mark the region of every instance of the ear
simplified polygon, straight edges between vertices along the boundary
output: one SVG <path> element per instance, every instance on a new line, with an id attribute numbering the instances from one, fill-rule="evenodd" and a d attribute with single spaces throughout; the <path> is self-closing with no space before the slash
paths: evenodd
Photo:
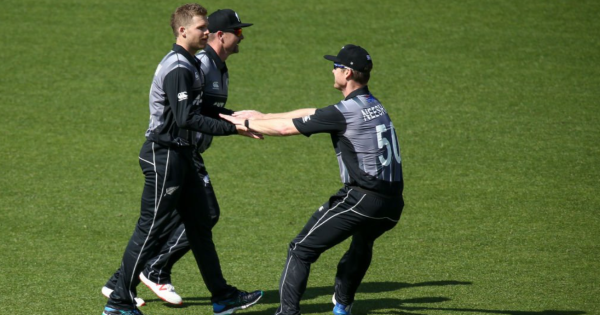
<path id="1" fill-rule="evenodd" d="M 186 33 L 186 28 L 184 26 L 180 26 L 178 30 L 180 36 L 184 38 L 185 38 L 187 34 Z"/>
<path id="2" fill-rule="evenodd" d="M 217 31 L 216 35 L 220 42 L 223 42 L 224 32 L 222 31 Z"/>
<path id="3" fill-rule="evenodd" d="M 353 75 L 353 70 L 348 68 L 346 68 L 344 69 L 345 73 L 345 79 L 349 81 L 350 80 L 352 79 Z"/>

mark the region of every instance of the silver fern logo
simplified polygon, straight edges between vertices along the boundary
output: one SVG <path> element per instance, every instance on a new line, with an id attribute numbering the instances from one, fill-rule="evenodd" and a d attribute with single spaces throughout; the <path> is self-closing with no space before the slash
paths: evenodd
<path id="1" fill-rule="evenodd" d="M 165 195 L 171 195 L 180 187 L 178 186 L 173 186 L 175 187 L 170 187 L 165 190 Z"/>

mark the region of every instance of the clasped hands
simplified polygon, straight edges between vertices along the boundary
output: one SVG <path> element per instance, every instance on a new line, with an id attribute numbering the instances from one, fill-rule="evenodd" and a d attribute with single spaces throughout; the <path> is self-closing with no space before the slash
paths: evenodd
<path id="1" fill-rule="evenodd" d="M 244 110 L 242 111 L 234 112 L 233 115 L 226 115 L 222 114 L 218 115 L 223 119 L 226 120 L 235 125 L 238 132 L 238 134 L 248 137 L 256 139 L 264 139 L 263 135 L 246 127 L 244 122 L 249 119 L 261 119 L 264 115 L 258 111 L 252 110 Z"/>

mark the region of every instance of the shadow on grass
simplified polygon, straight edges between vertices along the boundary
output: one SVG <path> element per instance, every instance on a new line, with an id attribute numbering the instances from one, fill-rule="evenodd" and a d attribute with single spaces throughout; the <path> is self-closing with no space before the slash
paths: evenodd
<path id="1" fill-rule="evenodd" d="M 582 315 L 587 313 L 583 311 L 544 310 L 540 311 L 496 310 L 460 308 L 445 308 L 438 304 L 451 300 L 446 297 L 420 297 L 422 298 L 402 299 L 389 298 L 377 299 L 361 299 L 353 310 L 357 314 L 417 315 L 429 315 L 433 310 L 436 314 L 443 310 L 447 315 L 453 312 L 515 315 Z M 471 285 L 471 282 L 457 281 L 447 280 L 449 281 L 435 281 L 415 283 L 389 282 L 368 282 L 361 284 L 359 291 L 363 293 L 376 293 L 387 292 L 416 287 L 462 285 Z M 274 314 L 279 303 L 279 295 L 277 290 L 266 290 L 259 304 L 274 304 L 274 307 L 259 311 L 246 310 L 243 314 L 252 315 L 270 315 Z M 165 303 L 158 299 L 151 299 L 146 302 L 161 302 L 169 308 L 184 308 L 201 305 L 207 306 L 211 304 L 209 297 L 185 297 L 185 305 L 177 306 Z M 333 292 L 331 286 L 325 287 L 308 287 L 303 297 L 303 301 L 314 299 L 323 296 L 331 296 Z M 332 303 L 319 303 L 315 304 L 302 304 L 302 314 L 311 314 L 322 313 L 332 308 Z"/>
<path id="2" fill-rule="evenodd" d="M 391 282 L 366 282 L 361 284 L 359 291 L 362 293 L 376 293 L 394 291 L 401 289 L 414 287 L 429 286 L 465 285 L 470 285 L 472 282 L 450 281 L 434 281 L 430 282 L 413 283 Z M 174 308 L 186 308 L 191 306 L 204 305 L 210 305 L 211 303 L 209 297 L 184 297 L 184 305 L 175 305 L 166 303 L 160 299 L 147 299 L 144 301 L 153 303 L 156 302 L 163 303 L 165 307 Z M 323 296 L 329 296 L 333 294 L 333 286 L 328 286 L 326 287 L 308 287 L 302 299 L 304 301 L 309 300 Z M 259 303 L 264 304 L 279 304 L 279 295 L 278 290 L 265 290 L 263 298 L 261 299 Z M 260 314 L 258 313 L 246 312 L 248 314 Z M 267 314 L 264 312 L 259 312 L 262 314 Z M 363 304 L 363 300 L 361 300 L 361 304 Z"/>
<path id="3" fill-rule="evenodd" d="M 371 314 L 390 314 L 413 315 L 427 315 L 425 314 L 415 313 L 415 311 L 436 311 L 455 312 L 459 312 L 463 313 L 466 312 L 479 313 L 494 314 L 517 315 L 579 315 L 586 314 L 586 312 L 582 311 L 549 310 L 537 311 L 529 311 L 507 310 L 495 310 L 479 309 L 457 308 L 418 307 L 399 306 L 399 310 L 387 311 L 383 313 L 375 311 Z"/>

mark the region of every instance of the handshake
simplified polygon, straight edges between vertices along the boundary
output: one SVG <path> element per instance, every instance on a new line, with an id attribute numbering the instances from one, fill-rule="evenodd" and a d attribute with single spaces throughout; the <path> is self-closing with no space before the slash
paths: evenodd
<path id="1" fill-rule="evenodd" d="M 288 112 L 280 113 L 274 113 L 264 114 L 254 110 L 245 110 L 236 112 L 232 115 L 226 115 L 220 114 L 221 118 L 228 121 L 236 126 L 239 134 L 253 138 L 260 139 L 264 139 L 263 135 L 274 136 L 285 136 L 298 135 L 300 133 L 294 124 L 293 119 L 313 115 L 317 109 L 313 108 L 305 108 Z"/>
<path id="2" fill-rule="evenodd" d="M 235 112 L 231 115 L 226 115 L 222 114 L 218 115 L 223 119 L 226 120 L 235 125 L 238 132 L 238 134 L 252 138 L 257 139 L 264 139 L 263 134 L 254 130 L 249 127 L 249 120 L 262 119 L 265 115 L 257 111 L 253 110 L 245 110 L 241 111 Z"/>

